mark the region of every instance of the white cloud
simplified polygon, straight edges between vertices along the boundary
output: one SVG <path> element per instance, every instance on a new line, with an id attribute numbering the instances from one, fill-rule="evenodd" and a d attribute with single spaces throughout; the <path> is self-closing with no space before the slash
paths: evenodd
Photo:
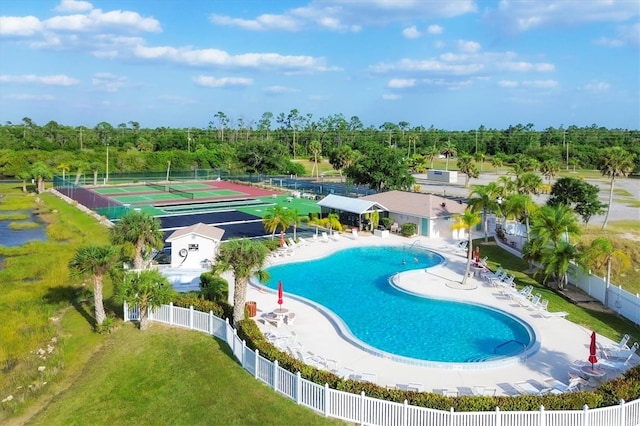
<path id="1" fill-rule="evenodd" d="M 275 85 L 273 86 L 265 87 L 263 90 L 265 93 L 277 95 L 282 94 L 299 92 L 299 90 L 283 86 Z"/>
<path id="2" fill-rule="evenodd" d="M 116 92 L 127 85 L 127 78 L 122 76 L 118 76 L 114 74 L 108 73 L 96 73 L 92 78 L 92 84 L 96 89 L 105 91 L 110 92 Z"/>
<path id="3" fill-rule="evenodd" d="M 467 53 L 473 53 L 478 52 L 481 48 L 481 47 L 480 43 L 473 41 L 462 40 L 458 40 L 457 44 L 460 51 Z"/>
<path id="4" fill-rule="evenodd" d="M 101 31 L 107 29 L 117 29 L 130 31 L 155 32 L 161 32 L 161 25 L 156 19 L 143 17 L 136 12 L 117 10 L 105 12 L 99 9 L 95 9 L 86 14 L 80 14 L 61 16 L 57 16 L 44 21 L 45 27 L 50 30 L 65 31 L 83 31 L 92 32 Z"/>
<path id="5" fill-rule="evenodd" d="M 53 86 L 72 86 L 78 84 L 78 80 L 69 77 L 65 75 L 54 75 L 40 76 L 32 74 L 27 75 L 0 75 L 0 83 L 7 83 L 28 84 L 32 83 Z"/>
<path id="6" fill-rule="evenodd" d="M 401 98 L 399 95 L 395 94 L 383 94 L 382 97 L 383 100 L 389 100 L 393 101 L 397 100 Z"/>
<path id="7" fill-rule="evenodd" d="M 59 12 L 82 12 L 91 10 L 93 7 L 91 3 L 86 1 L 74 0 L 62 0 L 59 5 L 52 10 Z"/>
<path id="8" fill-rule="evenodd" d="M 398 89 L 402 89 L 411 87 L 415 86 L 417 80 L 413 79 L 394 79 L 396 78 L 392 79 L 388 82 L 388 86 L 389 88 Z"/>
<path id="9" fill-rule="evenodd" d="M 515 81 L 507 80 L 502 80 L 498 82 L 498 86 L 500 87 L 507 88 L 514 88 L 519 86 L 519 83 Z"/>
<path id="10" fill-rule="evenodd" d="M 313 0 L 306 6 L 289 9 L 278 15 L 260 15 L 252 19 L 237 18 L 214 14 L 210 16 L 210 21 L 217 25 L 234 26 L 242 29 L 256 31 L 274 30 L 287 31 L 300 31 L 306 29 L 318 28 L 338 32 L 357 32 L 366 26 L 373 26 L 377 27 L 406 22 L 410 20 L 426 20 L 438 18 L 449 18 L 477 12 L 477 7 L 474 0 L 461 0 L 450 2 L 430 2 L 426 8 L 424 2 L 417 0 L 390 1 L 386 0 L 371 0 L 364 2 L 360 0 Z"/>
<path id="11" fill-rule="evenodd" d="M 210 21 L 217 25 L 238 27 L 242 29 L 256 31 L 278 30 L 289 31 L 298 31 L 301 27 L 301 22 L 293 17 L 285 15 L 263 14 L 252 20 L 236 18 L 214 14 L 210 16 Z"/>
<path id="12" fill-rule="evenodd" d="M 192 79 L 197 85 L 205 87 L 211 87 L 216 88 L 232 86 L 240 87 L 249 86 L 253 84 L 253 79 L 249 78 L 233 77 L 228 77 L 216 78 L 212 76 L 207 76 L 201 75 Z"/>
<path id="13" fill-rule="evenodd" d="M 523 86 L 535 88 L 544 89 L 554 88 L 558 86 L 558 82 L 554 80 L 529 80 L 521 82 Z"/>
<path id="14" fill-rule="evenodd" d="M 39 19 L 33 16 L 19 17 L 14 17 L 0 16 L 0 36 L 32 36 L 38 33 L 42 30 L 42 24 Z"/>
<path id="15" fill-rule="evenodd" d="M 640 10 L 636 1 L 615 1 L 609 0 L 599 1 L 593 0 L 589 1 L 571 0 L 521 0 L 517 1 L 501 0 L 496 9 L 487 9 L 483 17 L 487 23 L 496 24 L 508 32 L 523 32 L 543 28 L 563 28 L 597 22 L 625 22 L 635 20 L 640 14 Z"/>
<path id="16" fill-rule="evenodd" d="M 523 61 L 506 61 L 498 64 L 497 63 L 498 67 L 507 71 L 526 72 L 536 71 L 539 72 L 548 72 L 552 71 L 556 68 L 553 64 L 545 63 L 534 63 Z"/>
<path id="17" fill-rule="evenodd" d="M 402 33 L 405 38 L 412 39 L 418 38 L 422 35 L 421 34 L 417 29 L 415 25 L 414 26 L 408 27 L 403 30 Z"/>
<path id="18" fill-rule="evenodd" d="M 598 93 L 605 92 L 609 90 L 610 88 L 610 84 L 605 82 L 593 81 L 592 81 L 583 86 L 584 90 L 589 92 Z"/>
<path id="19" fill-rule="evenodd" d="M 55 99 L 52 95 L 44 95 L 24 94 L 10 94 L 3 97 L 6 99 L 21 101 L 49 101 Z"/>
<path id="20" fill-rule="evenodd" d="M 443 33 L 444 32 L 444 28 L 438 25 L 430 25 L 427 30 L 428 33 L 432 35 L 438 35 Z"/>

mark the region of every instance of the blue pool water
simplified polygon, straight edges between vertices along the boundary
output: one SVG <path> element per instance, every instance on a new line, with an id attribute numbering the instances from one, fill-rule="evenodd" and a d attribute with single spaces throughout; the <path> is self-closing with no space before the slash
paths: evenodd
<path id="1" fill-rule="evenodd" d="M 389 284 L 389 278 L 398 272 L 433 266 L 443 261 L 441 256 L 433 252 L 399 247 L 363 247 L 343 250 L 322 259 L 276 266 L 267 269 L 271 277 L 266 286 L 276 289 L 278 281 L 282 280 L 285 294 L 285 307 L 287 293 L 301 296 L 325 307 L 341 319 L 355 337 L 367 345 L 387 353 L 415 359 L 437 362 L 476 362 L 493 360 L 520 353 L 532 344 L 532 334 L 527 326 L 505 313 L 477 305 L 419 297 L 397 290 Z"/>

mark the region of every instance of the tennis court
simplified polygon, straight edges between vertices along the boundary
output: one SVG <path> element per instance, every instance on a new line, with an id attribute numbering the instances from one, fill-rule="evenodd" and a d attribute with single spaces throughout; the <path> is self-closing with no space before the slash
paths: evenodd
<path id="1" fill-rule="evenodd" d="M 217 180 L 208 182 L 154 182 L 91 188 L 90 190 L 104 197 L 123 205 L 125 209 L 135 209 L 147 212 L 160 220 L 162 229 L 167 235 L 175 230 L 198 223 L 203 223 L 225 229 L 224 239 L 239 237 L 252 237 L 265 235 L 262 219 L 273 206 L 279 205 L 287 209 L 295 209 L 300 216 L 321 211 L 315 201 L 291 196 L 291 194 L 224 181 Z"/>

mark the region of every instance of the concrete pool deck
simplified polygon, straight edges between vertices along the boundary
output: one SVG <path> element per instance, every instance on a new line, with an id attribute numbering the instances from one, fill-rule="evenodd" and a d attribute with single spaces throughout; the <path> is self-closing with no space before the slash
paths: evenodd
<path id="1" fill-rule="evenodd" d="M 538 345 L 537 350 L 522 361 L 509 361 L 501 366 L 473 363 L 467 368 L 456 366 L 422 366 L 399 362 L 372 354 L 357 347 L 343 338 L 338 329 L 328 317 L 313 307 L 287 296 L 287 288 L 284 282 L 284 306 L 296 315 L 294 323 L 276 328 L 260 320 L 262 314 L 270 312 L 278 307 L 276 291 L 249 285 L 246 301 L 255 301 L 257 306 L 256 321 L 263 332 L 277 330 L 281 333 L 293 333 L 296 341 L 303 345 L 304 350 L 338 362 L 339 366 L 354 370 L 358 373 L 372 373 L 377 376 L 376 383 L 382 386 L 392 386 L 421 383 L 426 391 L 439 392 L 444 389 L 457 389 L 462 394 L 477 386 L 495 387 L 498 395 L 515 394 L 514 383 L 531 380 L 543 384 L 545 379 L 553 377 L 567 384 L 570 367 L 576 361 L 587 362 L 591 331 L 560 317 L 544 318 L 500 293 L 498 289 L 486 285 L 482 280 L 469 277 L 466 289 L 457 288 L 456 284 L 461 282 L 466 260 L 462 253 L 458 254 L 448 248 L 453 246 L 447 241 L 420 237 L 409 239 L 395 235 L 384 238 L 362 235 L 356 239 L 343 236 L 340 240 L 326 242 L 316 241 L 295 249 L 292 255 L 281 257 L 269 257 L 266 267 L 284 263 L 316 259 L 342 249 L 361 246 L 385 245 L 404 246 L 414 244 L 430 249 L 440 254 L 446 259 L 446 263 L 433 268 L 409 271 L 398 276 L 395 284 L 410 292 L 432 297 L 472 302 L 499 309 L 516 317 L 530 325 L 535 332 Z M 598 334 L 598 344 L 605 345 L 615 343 Z M 554 311 L 560 310 L 552 305 L 548 309 Z M 636 354 L 635 361 L 639 363 L 640 359 Z"/>

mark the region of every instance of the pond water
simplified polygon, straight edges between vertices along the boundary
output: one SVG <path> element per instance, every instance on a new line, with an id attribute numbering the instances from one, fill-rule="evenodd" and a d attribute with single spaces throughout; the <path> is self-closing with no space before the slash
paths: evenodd
<path id="1" fill-rule="evenodd" d="M 15 247 L 23 245 L 30 241 L 42 241 L 46 239 L 46 226 L 38 220 L 36 216 L 27 211 L 6 211 L 0 212 L 0 216 L 4 216 L 18 214 L 25 214 L 29 217 L 25 220 L 0 220 L 0 245 L 10 247 Z M 33 222 L 38 223 L 41 225 L 35 228 L 21 229 L 11 229 L 10 226 L 14 222 L 18 223 Z M 0 269 L 2 268 L 3 258 L 4 257 L 0 256 Z"/>

